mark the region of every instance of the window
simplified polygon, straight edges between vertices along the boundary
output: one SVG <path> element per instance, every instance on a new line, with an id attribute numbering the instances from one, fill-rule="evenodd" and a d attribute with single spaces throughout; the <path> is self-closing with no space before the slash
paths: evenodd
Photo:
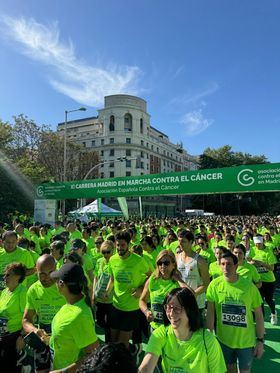
<path id="1" fill-rule="evenodd" d="M 85 147 L 86 147 L 86 142 L 82 142 L 82 146 Z"/>
<path id="2" fill-rule="evenodd" d="M 144 169 L 144 162 L 141 162 L 140 164 L 140 168 L 143 169 Z"/>
<path id="3" fill-rule="evenodd" d="M 149 143 L 147 141 L 146 145 L 148 149 L 149 146 Z"/>
<path id="4" fill-rule="evenodd" d="M 114 178 L 114 171 L 110 171 L 110 178 Z"/>
<path id="5" fill-rule="evenodd" d="M 114 138 L 110 138 L 109 142 L 111 143 L 109 144 L 114 144 Z"/>
<path id="6" fill-rule="evenodd" d="M 131 171 L 126 171 L 126 176 L 131 176 Z"/>
<path id="7" fill-rule="evenodd" d="M 104 178 L 104 172 L 102 172 L 101 174 L 100 172 L 100 177 L 103 178 Z"/>
<path id="8" fill-rule="evenodd" d="M 115 130 L 115 120 L 114 115 L 111 115 L 110 118 L 109 127 L 109 131 L 112 132 Z"/>
<path id="9" fill-rule="evenodd" d="M 157 153 L 159 153 L 159 148 L 157 146 Z"/>
<path id="10" fill-rule="evenodd" d="M 131 165 L 131 160 L 126 160 L 126 167 L 129 167 L 130 169 Z"/>
<path id="11" fill-rule="evenodd" d="M 151 150 L 153 150 L 153 145 L 151 145 Z"/>
<path id="12" fill-rule="evenodd" d="M 131 149 L 126 149 L 126 156 L 131 156 Z"/>
<path id="13" fill-rule="evenodd" d="M 115 154 L 114 153 L 114 149 L 110 149 L 109 156 L 114 156 Z"/>
<path id="14" fill-rule="evenodd" d="M 131 138 L 126 138 L 126 142 L 127 144 L 131 144 Z"/>
<path id="15" fill-rule="evenodd" d="M 131 132 L 132 130 L 132 115 L 128 113 L 126 115 L 125 113 L 124 120 L 124 131 L 127 132 Z"/>
<path id="16" fill-rule="evenodd" d="M 145 141 L 141 140 L 141 146 L 144 146 L 144 142 Z"/>
<path id="17" fill-rule="evenodd" d="M 114 167 L 114 162 L 110 162 L 109 165 L 110 168 Z"/>
<path id="18" fill-rule="evenodd" d="M 141 158 L 144 158 L 144 152 L 142 150 L 140 154 Z"/>
<path id="19" fill-rule="evenodd" d="M 147 164 L 147 170 L 149 170 L 149 164 Z"/>
<path id="20" fill-rule="evenodd" d="M 100 152 L 100 156 L 104 156 L 104 150 L 101 150 Z"/>
<path id="21" fill-rule="evenodd" d="M 91 144 L 93 148 L 94 146 L 95 148 L 95 140 L 92 140 Z"/>
<path id="22" fill-rule="evenodd" d="M 104 139 L 101 139 L 101 145 L 104 145 Z"/>
<path id="23" fill-rule="evenodd" d="M 141 117 L 140 122 L 140 133 L 143 134 L 143 120 Z"/>

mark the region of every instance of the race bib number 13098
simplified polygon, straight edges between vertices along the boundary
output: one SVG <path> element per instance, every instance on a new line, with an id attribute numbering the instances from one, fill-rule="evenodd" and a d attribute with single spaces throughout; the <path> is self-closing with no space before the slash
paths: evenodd
<path id="1" fill-rule="evenodd" d="M 222 304 L 222 324 L 227 325 L 239 327 L 247 327 L 246 308 L 246 306 L 242 305 Z"/>

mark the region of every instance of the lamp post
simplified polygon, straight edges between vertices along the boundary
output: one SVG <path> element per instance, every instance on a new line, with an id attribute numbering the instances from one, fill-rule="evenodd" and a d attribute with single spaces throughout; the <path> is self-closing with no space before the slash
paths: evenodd
<path id="1" fill-rule="evenodd" d="M 65 117 L 64 136 L 64 144 L 63 163 L 63 182 L 66 182 L 67 180 L 66 176 L 67 164 L 67 127 L 68 113 L 79 111 L 86 111 L 86 108 L 84 107 L 80 107 L 80 108 L 72 110 L 65 110 Z M 65 214 L 65 200 L 63 200 L 62 212 L 64 216 Z"/>
<path id="2" fill-rule="evenodd" d="M 109 163 L 123 162 L 129 160 L 127 161 L 133 160 L 137 160 L 137 158 L 128 158 L 125 156 L 121 157 L 119 157 L 114 160 L 103 161 L 97 164 L 90 169 L 86 174 L 83 179 L 84 180 L 86 180 L 91 173 L 95 170 L 99 168 L 99 167 Z M 82 207 L 84 200 L 85 199 L 81 199 L 80 202 L 80 207 Z"/>

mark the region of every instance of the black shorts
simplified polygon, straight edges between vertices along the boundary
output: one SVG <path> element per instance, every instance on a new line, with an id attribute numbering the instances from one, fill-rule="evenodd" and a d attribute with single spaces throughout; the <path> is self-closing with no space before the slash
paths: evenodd
<path id="1" fill-rule="evenodd" d="M 123 331 L 131 331 L 135 330 L 139 328 L 140 310 L 130 311 L 123 311 L 116 309 L 113 305 L 112 308 L 110 322 L 110 328 L 115 329 Z"/>

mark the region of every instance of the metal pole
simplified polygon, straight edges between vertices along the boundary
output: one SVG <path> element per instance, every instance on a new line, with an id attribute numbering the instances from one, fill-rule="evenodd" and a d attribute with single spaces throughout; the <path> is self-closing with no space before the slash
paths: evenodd
<path id="1" fill-rule="evenodd" d="M 64 142 L 63 165 L 63 182 L 66 182 L 66 178 L 67 160 L 67 117 L 68 111 L 65 111 L 65 118 L 64 135 Z M 62 211 L 63 217 L 65 216 L 66 208 L 66 202 L 64 198 L 62 205 Z"/>

